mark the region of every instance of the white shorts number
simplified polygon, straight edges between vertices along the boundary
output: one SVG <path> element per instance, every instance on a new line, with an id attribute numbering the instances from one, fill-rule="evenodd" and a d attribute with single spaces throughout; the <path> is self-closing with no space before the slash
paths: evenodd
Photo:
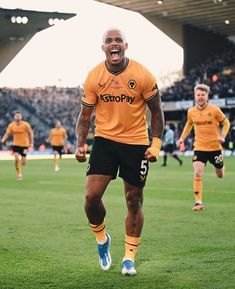
<path id="1" fill-rule="evenodd" d="M 218 164 L 222 162 L 223 161 L 223 157 L 221 153 L 219 156 L 215 156 L 215 163 Z"/>
<path id="2" fill-rule="evenodd" d="M 140 175 L 141 174 L 143 177 L 147 172 L 147 162 L 149 161 L 145 160 L 142 160 L 141 165 Z"/>

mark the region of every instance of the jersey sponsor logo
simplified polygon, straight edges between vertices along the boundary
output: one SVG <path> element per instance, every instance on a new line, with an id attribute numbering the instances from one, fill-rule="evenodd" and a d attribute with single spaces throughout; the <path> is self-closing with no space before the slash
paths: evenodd
<path id="1" fill-rule="evenodd" d="M 108 94 L 104 94 L 102 95 L 102 93 L 100 96 L 100 100 L 104 102 L 122 102 L 126 101 L 128 103 L 132 104 L 134 101 L 135 97 L 124 95 L 126 94 L 123 94 L 116 96 Z"/>
<path id="2" fill-rule="evenodd" d="M 194 124 L 197 125 L 212 125 L 212 121 L 195 121 Z"/>
<path id="3" fill-rule="evenodd" d="M 128 87 L 131 89 L 135 89 L 135 88 L 137 85 L 136 81 L 131 79 L 131 80 L 128 81 Z"/>

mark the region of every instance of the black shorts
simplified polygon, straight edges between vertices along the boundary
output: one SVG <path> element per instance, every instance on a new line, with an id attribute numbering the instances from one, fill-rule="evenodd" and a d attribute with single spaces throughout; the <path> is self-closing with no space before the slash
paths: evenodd
<path id="1" fill-rule="evenodd" d="M 148 162 L 145 157 L 145 152 L 148 147 L 147 145 L 135 145 L 125 144 L 117 142 L 100 137 L 95 137 L 94 140 L 90 157 L 87 171 L 87 175 L 95 174 L 112 176 L 112 179 L 115 179 L 119 170 L 119 176 L 128 183 L 135 186 L 140 187 L 144 187 L 146 180 L 148 172 Z"/>
<path id="2" fill-rule="evenodd" d="M 28 147 L 14 146 L 13 144 L 12 149 L 14 153 L 19 153 L 20 155 L 25 157 L 27 155 L 27 151 Z"/>
<path id="3" fill-rule="evenodd" d="M 59 154 L 61 156 L 63 152 L 63 146 L 52 146 L 53 150 L 53 151 L 57 151 Z"/>
<path id="4" fill-rule="evenodd" d="M 173 152 L 175 149 L 175 145 L 173 144 L 168 144 L 163 147 L 164 152 L 169 153 L 173 153 Z"/>
<path id="5" fill-rule="evenodd" d="M 220 150 L 216 150 L 218 151 L 194 151 L 194 154 L 192 160 L 193 162 L 198 161 L 202 162 L 206 164 L 208 160 L 215 168 L 222 168 L 224 165 L 222 151 Z"/>

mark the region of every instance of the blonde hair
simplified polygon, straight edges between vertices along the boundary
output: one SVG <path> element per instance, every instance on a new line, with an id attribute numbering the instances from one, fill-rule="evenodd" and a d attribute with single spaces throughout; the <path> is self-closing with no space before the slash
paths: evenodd
<path id="1" fill-rule="evenodd" d="M 210 92 L 210 87 L 208 85 L 204 84 L 197 84 L 194 88 L 194 92 L 195 94 L 196 90 L 200 90 L 205 91 L 208 95 Z"/>

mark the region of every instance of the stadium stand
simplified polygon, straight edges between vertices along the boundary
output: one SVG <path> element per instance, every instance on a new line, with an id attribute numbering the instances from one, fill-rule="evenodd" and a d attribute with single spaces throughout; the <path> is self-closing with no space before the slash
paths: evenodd
<path id="1" fill-rule="evenodd" d="M 198 83 L 204 83 L 210 86 L 211 90 L 211 98 L 215 99 L 220 98 L 224 98 L 235 97 L 235 46 L 233 42 L 228 41 L 227 46 L 222 54 L 212 55 L 211 57 L 207 58 L 205 62 L 198 64 L 195 68 L 191 69 L 187 75 L 180 81 L 175 82 L 173 85 L 169 87 L 163 92 L 162 97 L 163 101 L 175 101 L 192 100 L 193 98 L 192 92 L 194 86 Z"/>
<path id="2" fill-rule="evenodd" d="M 59 119 L 68 132 L 68 141 L 73 145 L 75 141 L 74 129 L 77 117 L 80 110 L 80 100 L 82 91 L 80 87 L 72 88 L 64 88 L 52 86 L 54 87 L 36 88 L 31 89 L 29 88 L 19 88 L 15 89 L 5 88 L 0 88 L 0 101 L 1 107 L 0 111 L 1 127 L 1 136 L 6 126 L 12 119 L 12 117 L 16 111 L 20 111 L 23 113 L 24 119 L 31 123 L 35 136 L 35 147 L 37 148 L 42 144 L 47 142 L 50 129 L 54 126 L 56 120 Z"/>

